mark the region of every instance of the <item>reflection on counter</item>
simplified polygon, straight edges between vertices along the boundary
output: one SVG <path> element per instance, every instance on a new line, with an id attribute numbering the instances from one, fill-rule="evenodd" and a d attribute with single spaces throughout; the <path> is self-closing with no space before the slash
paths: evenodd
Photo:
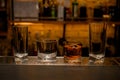
<path id="1" fill-rule="evenodd" d="M 18 61 L 16 61 L 15 57 L 10 56 L 12 57 L 9 56 L 8 58 L 8 56 L 4 57 L 6 56 L 0 56 L 0 65 L 46 65 L 51 66 L 49 65 L 54 66 L 120 66 L 120 57 L 110 57 L 112 58 L 107 57 L 105 58 L 105 62 L 102 64 L 98 64 L 92 65 L 94 64 L 89 64 L 89 58 L 87 57 L 82 57 L 81 59 L 81 63 L 73 64 L 69 63 L 65 63 L 64 60 L 64 58 L 62 57 L 57 57 L 57 61 L 54 63 L 43 63 L 39 62 L 37 57 L 35 56 L 29 56 L 27 61 L 23 63 L 22 63 Z"/>

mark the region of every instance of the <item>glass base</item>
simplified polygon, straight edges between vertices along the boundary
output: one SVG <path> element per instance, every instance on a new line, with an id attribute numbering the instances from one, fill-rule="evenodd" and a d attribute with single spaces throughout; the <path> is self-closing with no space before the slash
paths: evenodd
<path id="1" fill-rule="evenodd" d="M 18 63 L 25 63 L 28 59 L 28 53 L 16 53 L 15 56 L 15 62 Z"/>
<path id="2" fill-rule="evenodd" d="M 38 61 L 44 63 L 52 63 L 56 62 L 56 54 L 58 53 L 55 52 L 53 53 L 48 54 L 44 53 L 38 53 Z"/>
<path id="3" fill-rule="evenodd" d="M 103 64 L 104 62 L 104 57 L 98 59 L 94 57 L 90 56 L 89 57 L 89 64 Z"/>
<path id="4" fill-rule="evenodd" d="M 65 63 L 74 64 L 80 64 L 81 62 L 81 56 L 75 56 L 67 57 L 69 56 L 64 56 L 64 61 Z"/>

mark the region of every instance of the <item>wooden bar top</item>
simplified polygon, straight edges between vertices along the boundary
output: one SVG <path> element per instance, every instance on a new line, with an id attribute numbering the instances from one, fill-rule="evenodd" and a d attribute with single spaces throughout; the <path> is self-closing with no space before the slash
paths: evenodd
<path id="1" fill-rule="evenodd" d="M 29 58 L 28 56 L 28 61 L 24 63 L 15 62 L 15 61 L 14 57 L 0 57 L 0 80 L 119 80 L 120 78 L 120 58 L 118 57 L 113 57 L 105 58 L 105 63 L 101 65 L 92 65 L 88 64 L 88 57 L 83 57 L 82 59 L 82 63 L 80 64 L 70 64 L 64 63 L 63 57 L 58 57 L 56 63 L 48 64 L 39 63 L 38 58 L 34 56 L 30 56 Z"/>

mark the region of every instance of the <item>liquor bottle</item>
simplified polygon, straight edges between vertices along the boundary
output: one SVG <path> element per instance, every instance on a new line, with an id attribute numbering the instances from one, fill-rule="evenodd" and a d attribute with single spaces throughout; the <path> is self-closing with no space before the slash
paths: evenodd
<path id="1" fill-rule="evenodd" d="M 67 20 L 71 20 L 72 13 L 70 7 L 70 0 L 64 0 L 64 19 Z"/>
<path id="2" fill-rule="evenodd" d="M 111 18 L 111 21 L 116 21 L 117 15 L 116 17 L 117 12 L 116 14 L 116 8 L 117 10 L 116 6 L 109 6 L 108 11 L 109 14 Z"/>
<path id="3" fill-rule="evenodd" d="M 100 2 L 94 9 L 94 15 L 93 13 L 94 19 L 94 20 L 98 20 L 96 21 L 102 20 L 103 14 L 102 4 Z"/>
<path id="4" fill-rule="evenodd" d="M 58 11 L 57 18 L 58 16 L 58 21 L 63 21 L 64 19 L 64 9 L 63 0 L 58 0 Z"/>
<path id="5" fill-rule="evenodd" d="M 42 15 L 43 11 L 42 7 L 43 9 L 42 0 L 38 0 L 38 7 L 39 11 L 38 16 L 39 14 L 39 20 L 41 20 Z"/>
<path id="6" fill-rule="evenodd" d="M 43 0 L 43 17 L 50 17 L 51 14 L 50 13 L 51 9 L 50 11 L 50 5 L 49 0 Z"/>
<path id="7" fill-rule="evenodd" d="M 57 15 L 56 5 L 54 1 L 52 0 L 51 0 L 50 4 L 51 2 L 50 6 L 51 10 L 51 16 L 50 16 L 54 21 L 56 19 Z"/>
<path id="8" fill-rule="evenodd" d="M 108 10 L 109 14 L 111 17 L 111 21 L 120 21 L 120 0 L 116 0 L 116 6 L 109 6 Z"/>
<path id="9" fill-rule="evenodd" d="M 116 0 L 116 6 L 117 8 L 116 13 L 117 21 L 120 21 L 120 0 Z"/>
<path id="10" fill-rule="evenodd" d="M 78 2 L 79 1 L 75 0 L 72 2 L 72 15 L 73 19 L 79 18 L 78 17 Z"/>
<path id="11" fill-rule="evenodd" d="M 81 21 L 85 21 L 87 17 L 87 9 L 85 4 L 83 4 L 85 3 L 81 4 L 80 9 L 80 13 L 79 11 L 80 15 L 79 16 Z"/>

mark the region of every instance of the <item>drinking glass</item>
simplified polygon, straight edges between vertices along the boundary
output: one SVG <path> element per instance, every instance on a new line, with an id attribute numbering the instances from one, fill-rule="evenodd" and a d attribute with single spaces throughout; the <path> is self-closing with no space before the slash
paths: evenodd
<path id="1" fill-rule="evenodd" d="M 14 26 L 13 29 L 13 49 L 14 55 L 16 59 L 17 60 L 22 62 L 26 60 L 27 60 L 28 52 L 28 27 L 26 26 Z"/>
<path id="2" fill-rule="evenodd" d="M 82 55 L 81 51 L 82 47 L 80 44 L 74 43 L 68 43 L 63 47 L 65 48 L 65 52 L 64 59 L 65 63 L 71 63 L 69 64 L 73 63 L 71 64 L 77 64 L 81 63 L 81 53 Z"/>
<path id="3" fill-rule="evenodd" d="M 39 61 L 45 63 L 50 63 L 48 62 L 52 63 L 50 62 L 56 62 L 57 50 L 57 41 L 56 40 L 44 39 L 43 40 L 37 41 L 37 47 L 38 59 Z"/>
<path id="4" fill-rule="evenodd" d="M 103 63 L 104 62 L 105 52 L 106 37 L 106 31 L 107 27 L 106 23 L 102 22 L 92 22 L 94 23 L 90 23 L 89 26 L 89 62 L 92 63 L 96 64 L 97 63 Z"/>

